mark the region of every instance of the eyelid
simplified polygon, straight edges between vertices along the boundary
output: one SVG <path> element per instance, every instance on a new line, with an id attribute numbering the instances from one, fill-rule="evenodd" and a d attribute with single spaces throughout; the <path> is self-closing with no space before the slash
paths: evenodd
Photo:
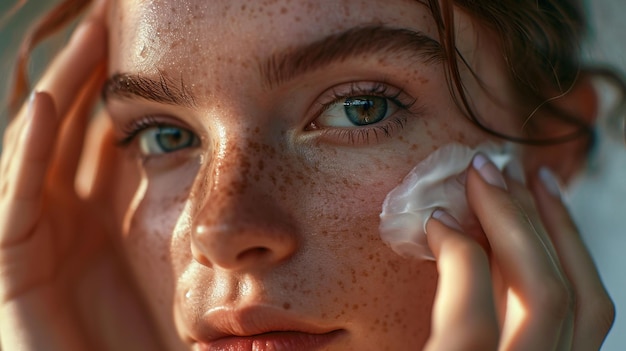
<path id="1" fill-rule="evenodd" d="M 130 120 L 124 124 L 116 126 L 115 131 L 117 140 L 116 145 L 121 148 L 126 150 L 132 158 L 140 160 L 144 167 L 157 168 L 188 160 L 192 150 L 198 150 L 204 144 L 204 140 L 199 133 L 185 123 L 174 117 L 158 114 L 146 115 Z M 191 133 L 194 139 L 193 145 L 170 152 L 155 154 L 145 154 L 140 150 L 139 139 L 140 135 L 150 129 L 155 128 L 173 128 L 182 129 Z"/>
<path id="2" fill-rule="evenodd" d="M 148 129 L 157 127 L 173 127 L 183 129 L 192 133 L 200 140 L 200 136 L 189 126 L 173 117 L 162 115 L 150 114 L 152 115 L 145 115 L 131 120 L 125 124 L 117 128 L 119 134 L 121 134 L 117 141 L 117 145 L 124 147 L 132 143 L 139 133 Z"/>
<path id="3" fill-rule="evenodd" d="M 316 132 L 312 136 L 319 137 L 333 144 L 368 145 L 372 139 L 379 143 L 383 137 L 389 138 L 398 134 L 406 125 L 410 118 L 422 116 L 424 106 L 418 103 L 418 99 L 414 98 L 402 89 L 388 83 L 384 81 L 359 81 L 336 85 L 320 95 L 314 104 L 320 107 L 315 110 L 304 130 L 306 132 Z M 334 105 L 347 98 L 357 96 L 376 96 L 385 98 L 397 106 L 398 110 L 381 121 L 370 125 L 350 127 L 320 127 L 314 123 Z"/>
<path id="4" fill-rule="evenodd" d="M 368 95 L 384 97 L 395 103 L 401 108 L 410 109 L 416 103 L 417 99 L 411 97 L 402 89 L 394 86 L 383 81 L 358 81 L 334 86 L 321 95 L 316 104 L 321 106 L 316 112 L 311 122 L 316 119 L 336 102 L 342 99 L 349 97 Z"/>

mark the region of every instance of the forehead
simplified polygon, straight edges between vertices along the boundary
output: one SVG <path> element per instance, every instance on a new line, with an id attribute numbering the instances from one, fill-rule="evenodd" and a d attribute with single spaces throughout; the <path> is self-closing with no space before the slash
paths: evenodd
<path id="1" fill-rule="evenodd" d="M 295 0 L 242 1 L 168 0 L 161 1 L 129 0 L 116 0 L 113 5 L 110 19 L 112 51 L 118 51 L 111 59 L 111 66 L 118 70 L 140 71 L 154 73 L 154 69 L 182 71 L 192 75 L 199 69 L 205 71 L 223 61 L 243 67 L 250 66 L 278 51 L 284 51 L 354 27 L 370 25 L 385 25 L 416 30 L 435 37 L 435 31 L 428 8 L 417 0 L 317 0 L 313 1 Z"/>

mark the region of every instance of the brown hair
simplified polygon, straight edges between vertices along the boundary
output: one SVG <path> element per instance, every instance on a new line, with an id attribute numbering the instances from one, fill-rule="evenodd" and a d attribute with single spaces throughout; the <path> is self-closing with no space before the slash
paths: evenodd
<path id="1" fill-rule="evenodd" d="M 579 60 L 579 47 L 585 32 L 586 25 L 580 2 L 576 0 L 485 0 L 418 0 L 426 3 L 430 8 L 437 25 L 441 42 L 447 57 L 447 74 L 451 93 L 456 102 L 479 127 L 490 133 L 513 141 L 534 144 L 553 144 L 592 134 L 590 126 L 556 108 L 553 104 L 553 100 L 566 93 L 575 83 L 581 72 L 581 64 Z M 460 73 L 460 65 L 465 63 L 457 51 L 455 44 L 453 6 L 457 6 L 473 16 L 500 36 L 500 45 L 509 69 L 509 74 L 523 104 L 527 107 L 526 116 L 529 120 L 539 108 L 547 109 L 563 122 L 576 127 L 576 131 L 554 138 L 518 137 L 504 134 L 485 127 L 472 109 Z M 31 52 L 38 43 L 78 16 L 92 0 L 64 0 L 33 27 L 20 47 L 9 103 L 10 110 L 15 112 L 28 93 L 27 63 Z"/>

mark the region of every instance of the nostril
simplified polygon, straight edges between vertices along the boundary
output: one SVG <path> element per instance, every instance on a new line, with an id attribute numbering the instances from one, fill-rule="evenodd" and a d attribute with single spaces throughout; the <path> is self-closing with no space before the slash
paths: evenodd
<path id="1" fill-rule="evenodd" d="M 271 255 L 271 250 L 265 247 L 252 247 L 238 254 L 236 260 L 242 262 L 240 261 L 255 260 L 260 260 L 266 257 Z"/>

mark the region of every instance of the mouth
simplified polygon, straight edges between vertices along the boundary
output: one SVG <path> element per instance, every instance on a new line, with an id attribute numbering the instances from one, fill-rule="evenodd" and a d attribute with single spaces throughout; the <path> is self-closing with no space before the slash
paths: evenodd
<path id="1" fill-rule="evenodd" d="M 196 351 L 273 351 L 314 351 L 321 350 L 328 345 L 340 337 L 343 331 L 338 330 L 322 334 L 316 334 L 294 331 L 281 331 L 269 332 L 248 336 L 228 336 L 206 343 L 200 343 L 196 344 Z"/>
<path id="2" fill-rule="evenodd" d="M 342 336 L 346 335 L 347 331 L 333 326 L 323 326 L 303 320 L 302 318 L 287 312 L 283 309 L 270 306 L 255 305 L 242 308 L 236 308 L 222 307 L 211 310 L 202 319 L 204 323 L 197 324 L 193 329 L 194 351 L 316 351 L 324 349 L 332 343 L 337 343 Z"/>

